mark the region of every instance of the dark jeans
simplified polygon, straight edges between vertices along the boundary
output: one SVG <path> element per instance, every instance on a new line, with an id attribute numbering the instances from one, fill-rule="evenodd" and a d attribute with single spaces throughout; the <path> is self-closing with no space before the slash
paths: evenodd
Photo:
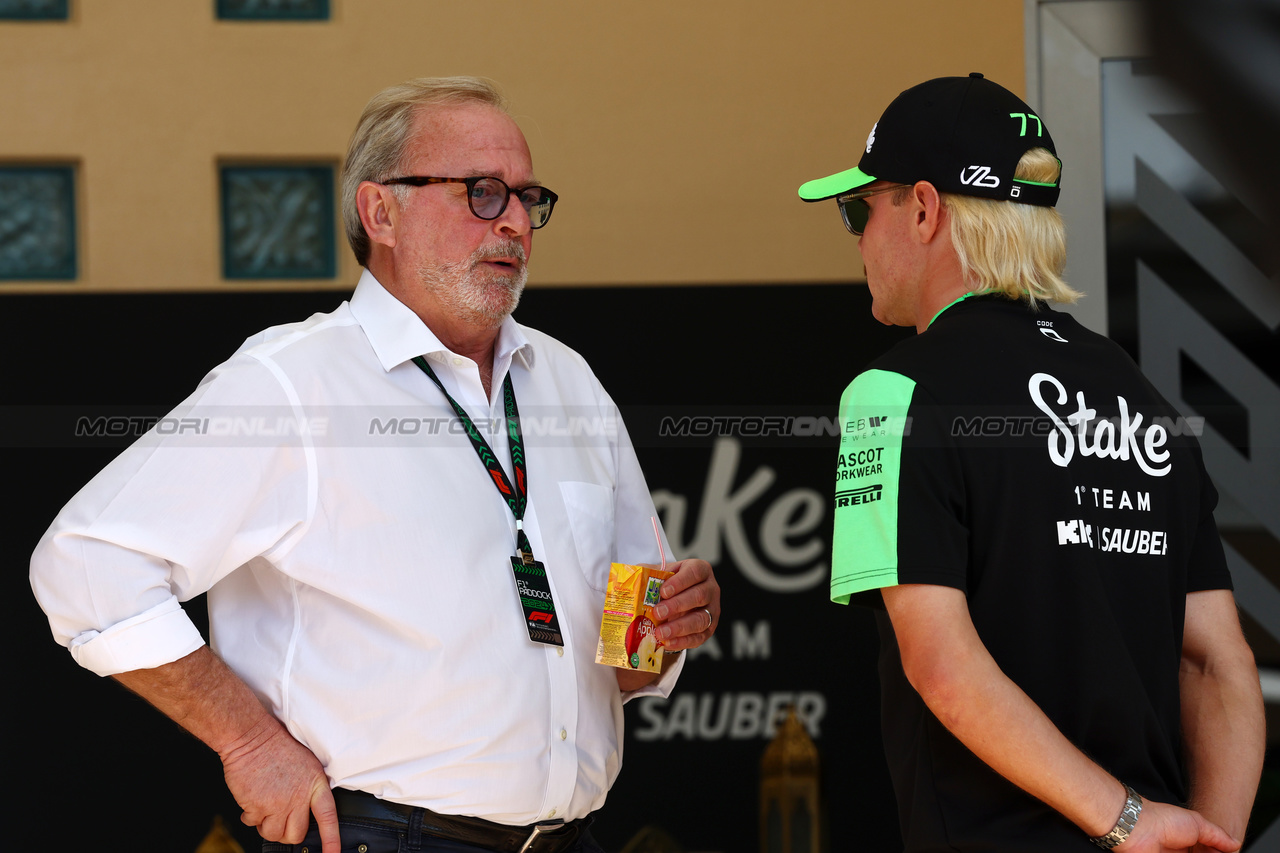
<path id="1" fill-rule="evenodd" d="M 340 820 L 341 853 L 437 853 L 489 853 L 485 849 L 420 833 L 416 839 L 409 839 L 407 829 L 390 827 L 353 820 Z M 322 853 L 318 829 L 313 822 L 302 844 L 292 845 L 264 841 L 262 848 L 263 853 Z M 570 853 L 605 853 L 588 832 L 584 831 L 575 846 L 570 849 Z"/>

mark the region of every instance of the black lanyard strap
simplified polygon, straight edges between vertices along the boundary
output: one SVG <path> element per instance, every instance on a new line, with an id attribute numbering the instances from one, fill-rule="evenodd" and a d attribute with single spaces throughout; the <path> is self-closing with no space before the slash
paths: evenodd
<path id="1" fill-rule="evenodd" d="M 515 482 L 514 487 L 492 449 L 476 427 L 472 419 L 447 391 L 425 358 L 418 356 L 411 359 L 440 389 L 464 426 L 465 431 L 482 463 L 516 519 L 518 552 L 525 564 L 531 564 L 534 560 L 531 546 L 521 524 L 527 505 L 527 476 L 523 443 L 516 400 L 509 370 L 503 381 L 504 410 Z"/>

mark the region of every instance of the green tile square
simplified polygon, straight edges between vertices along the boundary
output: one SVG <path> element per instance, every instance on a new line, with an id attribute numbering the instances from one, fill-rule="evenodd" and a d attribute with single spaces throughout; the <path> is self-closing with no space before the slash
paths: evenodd
<path id="1" fill-rule="evenodd" d="M 222 229 L 224 277 L 228 279 L 252 279 L 331 278 L 336 275 L 334 170 L 332 166 L 305 165 L 221 166 Z"/>
<path id="2" fill-rule="evenodd" d="M 75 171 L 73 166 L 11 166 L 0 166 L 0 280 L 75 280 L 77 271 L 75 188 Z"/>
<path id="3" fill-rule="evenodd" d="M 328 20 L 330 16 L 329 4 L 328 0 L 216 0 L 216 14 L 219 19 L 230 20 L 268 21 L 291 20 Z"/>
<path id="4" fill-rule="evenodd" d="M 69 6 L 68 0 L 0 0 L 0 20 L 32 21 L 53 20 L 68 20 Z"/>

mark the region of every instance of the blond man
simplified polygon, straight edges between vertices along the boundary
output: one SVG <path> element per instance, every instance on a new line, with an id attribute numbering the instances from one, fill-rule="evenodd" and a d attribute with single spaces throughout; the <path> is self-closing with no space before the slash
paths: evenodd
<path id="1" fill-rule="evenodd" d="M 1216 499 L 1193 436 L 1120 348 L 1049 305 L 1078 297 L 1062 280 L 1066 245 L 1056 205 L 1061 165 L 1041 118 L 1012 93 L 977 74 L 929 81 L 903 92 L 876 122 L 856 168 L 807 183 L 799 191 L 804 201 L 836 200 L 847 228 L 859 237 L 876 319 L 918 330 L 856 377 L 842 397 L 831 596 L 878 607 L 882 641 L 883 731 L 907 851 L 1084 851 L 1097 846 L 1132 851 L 1239 848 L 1260 773 L 1264 745 L 1261 696 L 1252 656 L 1241 632 L 1212 512 Z"/>

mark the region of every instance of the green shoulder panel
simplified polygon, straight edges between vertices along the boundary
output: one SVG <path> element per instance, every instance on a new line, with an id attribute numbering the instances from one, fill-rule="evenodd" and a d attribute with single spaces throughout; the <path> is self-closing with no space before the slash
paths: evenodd
<path id="1" fill-rule="evenodd" d="M 859 375 L 844 392 L 839 411 L 841 438 L 835 485 L 831 599 L 845 605 L 852 594 L 897 584 L 898 561 L 897 542 L 899 503 L 899 476 L 903 438 L 909 430 L 909 409 L 916 383 L 897 373 L 872 369 Z"/>

